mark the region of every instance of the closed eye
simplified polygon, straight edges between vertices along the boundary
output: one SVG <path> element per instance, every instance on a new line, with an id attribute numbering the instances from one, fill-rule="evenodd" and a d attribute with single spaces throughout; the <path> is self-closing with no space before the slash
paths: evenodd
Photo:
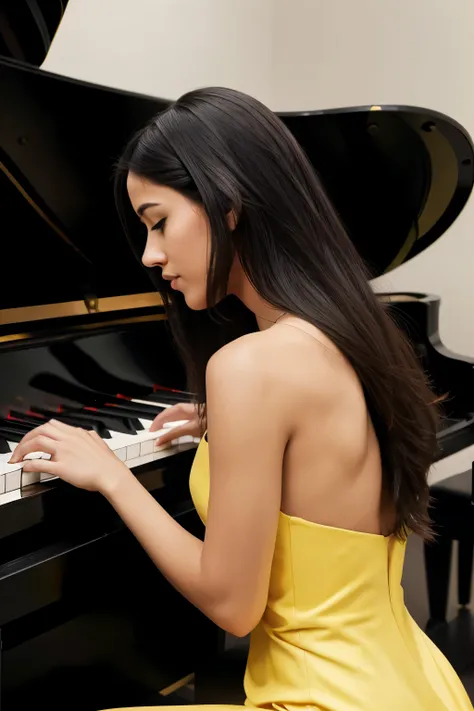
<path id="1" fill-rule="evenodd" d="M 158 230 L 163 231 L 164 226 L 166 221 L 166 218 L 162 218 L 161 220 L 154 225 L 151 229 L 154 230 Z"/>

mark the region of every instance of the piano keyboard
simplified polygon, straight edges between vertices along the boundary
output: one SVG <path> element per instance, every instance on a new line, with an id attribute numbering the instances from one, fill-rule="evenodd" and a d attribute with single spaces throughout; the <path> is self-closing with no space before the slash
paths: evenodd
<path id="1" fill-rule="evenodd" d="M 167 423 L 163 430 L 149 432 L 153 419 L 138 418 L 143 429 L 135 434 L 129 434 L 108 430 L 110 437 L 103 440 L 115 453 L 117 457 L 127 465 L 132 470 L 140 466 L 154 461 L 191 447 L 199 441 L 190 436 L 183 436 L 162 445 L 157 444 L 156 440 L 168 431 L 185 423 L 185 420 Z M 1 497 L 7 494 L 19 494 L 25 487 L 58 478 L 47 474 L 26 472 L 22 471 L 21 463 L 8 464 L 11 453 L 0 454 L 0 504 L 18 497 L 15 496 Z M 50 455 L 38 452 L 30 455 L 26 458 L 37 458 L 48 459 Z M 16 449 L 18 442 L 8 442 L 12 453 Z"/>

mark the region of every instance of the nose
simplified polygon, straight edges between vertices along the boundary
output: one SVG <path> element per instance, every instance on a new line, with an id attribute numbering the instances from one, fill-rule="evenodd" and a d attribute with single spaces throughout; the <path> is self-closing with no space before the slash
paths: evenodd
<path id="1" fill-rule="evenodd" d="M 167 258 L 165 253 L 156 245 L 150 244 L 150 240 L 148 240 L 144 251 L 142 257 L 142 262 L 144 266 L 150 268 L 158 266 L 164 266 L 167 262 Z"/>

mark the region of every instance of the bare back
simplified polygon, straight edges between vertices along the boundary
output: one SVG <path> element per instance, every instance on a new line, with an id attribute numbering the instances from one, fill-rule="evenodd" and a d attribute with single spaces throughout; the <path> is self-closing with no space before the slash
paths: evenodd
<path id="1" fill-rule="evenodd" d="M 274 353 L 273 367 L 280 372 L 283 365 L 285 377 L 278 379 L 277 387 L 281 388 L 281 401 L 289 420 L 292 434 L 286 449 L 283 464 L 282 497 L 281 509 L 286 514 L 325 525 L 385 535 L 392 532 L 394 525 L 393 506 L 386 504 L 382 489 L 382 473 L 379 447 L 361 385 L 352 367 L 330 340 L 315 327 L 295 317 L 287 317 L 284 321 L 261 333 Z"/>

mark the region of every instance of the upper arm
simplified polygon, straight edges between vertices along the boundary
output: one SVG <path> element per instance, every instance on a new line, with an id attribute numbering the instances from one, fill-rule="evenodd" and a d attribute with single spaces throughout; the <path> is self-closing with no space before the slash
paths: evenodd
<path id="1" fill-rule="evenodd" d="M 234 616 L 236 628 L 244 634 L 258 622 L 265 608 L 280 510 L 283 460 L 288 434 L 284 414 L 285 410 L 281 390 L 269 374 L 265 354 L 255 342 L 244 338 L 219 352 L 210 360 L 206 374 L 208 435 L 210 462 L 210 495 L 202 563 L 202 571 L 212 583 L 212 588 L 217 599 L 227 606 L 229 615 Z"/>

